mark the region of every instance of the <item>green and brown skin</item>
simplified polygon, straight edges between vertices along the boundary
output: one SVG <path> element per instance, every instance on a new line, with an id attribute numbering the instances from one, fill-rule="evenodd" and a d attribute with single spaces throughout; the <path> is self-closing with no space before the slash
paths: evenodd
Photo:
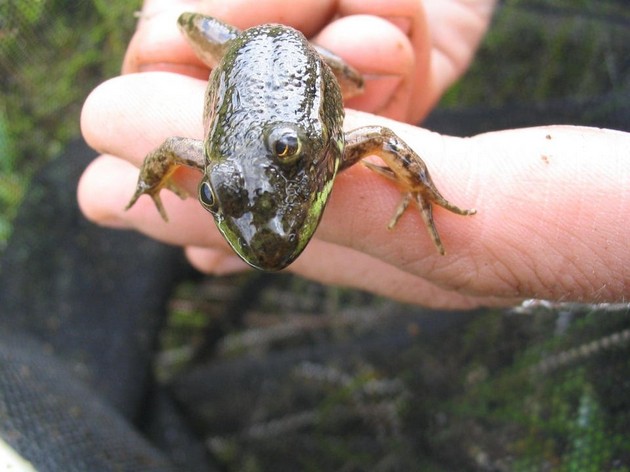
<path id="1" fill-rule="evenodd" d="M 199 189 L 199 201 L 212 214 L 219 229 L 236 253 L 251 266 L 263 270 L 280 270 L 295 260 L 309 242 L 319 223 L 337 173 L 353 165 L 368 155 L 380 156 L 386 166 L 365 163 L 369 168 L 396 182 L 404 196 L 389 225 L 392 229 L 411 201 L 416 202 L 439 253 L 445 252 L 432 217 L 432 205 L 436 204 L 460 215 L 472 215 L 476 211 L 461 209 L 449 203 L 437 190 L 422 159 L 389 129 L 378 126 L 360 128 L 343 134 L 344 111 L 342 98 L 361 93 L 363 86 L 363 78 L 334 54 L 311 45 L 300 32 L 282 25 L 262 25 L 241 32 L 210 17 L 184 12 L 177 21 L 199 57 L 212 69 L 206 93 L 204 112 L 204 140 L 178 137 L 171 137 L 147 156 L 141 169 L 135 193 L 127 207 L 131 207 L 143 193 L 151 196 L 163 218 L 168 219 L 158 194 L 162 188 L 168 188 L 183 197 L 187 196 L 171 180 L 172 174 L 182 165 L 200 170 L 203 174 Z"/>

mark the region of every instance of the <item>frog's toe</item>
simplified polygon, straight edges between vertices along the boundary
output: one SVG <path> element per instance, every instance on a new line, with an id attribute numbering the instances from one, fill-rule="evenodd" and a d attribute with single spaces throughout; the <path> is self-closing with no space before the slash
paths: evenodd
<path id="1" fill-rule="evenodd" d="M 423 220 L 431 238 L 440 255 L 445 255 L 445 250 L 435 224 L 433 217 L 431 199 L 428 198 L 420 192 L 415 192 L 413 195 L 418 206 Z"/>
<path id="2" fill-rule="evenodd" d="M 150 195 L 158 211 L 162 218 L 165 222 L 168 222 L 168 218 L 167 214 L 160 197 L 159 195 L 159 191 L 155 193 L 151 193 Z"/>
<path id="3" fill-rule="evenodd" d="M 147 192 L 147 188 L 140 183 L 138 183 L 137 187 L 134 194 L 131 198 L 127 205 L 124 207 L 125 211 L 129 210 L 137 201 L 141 195 L 142 195 Z"/>
<path id="4" fill-rule="evenodd" d="M 456 214 L 466 216 L 473 215 L 477 213 L 477 209 L 462 209 L 452 204 L 445 200 L 437 201 L 439 200 L 433 200 L 436 204 Z"/>
<path id="5" fill-rule="evenodd" d="M 446 200 L 436 189 L 428 189 L 427 195 L 425 198 L 442 207 L 456 214 L 465 216 L 472 215 L 477 213 L 476 209 L 462 209 Z"/>
<path id="6" fill-rule="evenodd" d="M 442 256 L 446 253 L 434 222 L 432 211 L 432 200 L 421 192 L 402 192 L 402 199 L 397 208 L 388 225 L 389 230 L 393 229 L 407 209 L 413 199 L 415 201 L 419 209 L 423 220 L 431 238 L 438 251 Z"/>
<path id="7" fill-rule="evenodd" d="M 143 194 L 149 195 L 152 199 L 157 209 L 164 221 L 168 221 L 168 217 L 159 195 L 159 189 L 155 190 L 149 189 L 139 184 L 134 194 L 127 205 L 125 207 L 125 211 L 129 210 L 137 201 Z"/>
<path id="8" fill-rule="evenodd" d="M 393 181 L 398 182 L 398 178 L 391 168 L 384 166 L 378 165 L 365 160 L 361 162 L 364 166 L 376 173 Z"/>
<path id="9" fill-rule="evenodd" d="M 412 196 L 411 192 L 402 193 L 403 197 L 397 208 L 388 225 L 388 230 L 392 230 L 398 222 L 400 218 L 404 213 L 408 206 L 411 200 Z"/>

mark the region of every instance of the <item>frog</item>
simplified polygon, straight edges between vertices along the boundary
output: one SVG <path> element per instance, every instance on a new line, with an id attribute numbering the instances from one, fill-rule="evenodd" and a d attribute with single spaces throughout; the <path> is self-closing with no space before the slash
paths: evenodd
<path id="1" fill-rule="evenodd" d="M 187 193 L 174 182 L 173 175 L 182 165 L 202 172 L 197 194 L 200 205 L 211 214 L 220 232 L 236 254 L 250 266 L 263 271 L 278 271 L 288 266 L 302 253 L 318 227 L 337 175 L 360 161 L 373 171 L 400 187 L 402 198 L 387 227 L 392 230 L 412 202 L 417 206 L 437 251 L 444 256 L 445 250 L 433 220 L 433 204 L 459 215 L 474 215 L 476 209 L 462 209 L 447 201 L 437 189 L 422 158 L 388 127 L 373 125 L 344 132 L 344 100 L 364 91 L 364 79 L 360 73 L 331 51 L 310 43 L 299 30 L 280 24 L 264 24 L 241 30 L 212 17 L 198 13 L 182 13 L 177 20 L 179 28 L 198 57 L 211 69 L 205 94 L 203 117 L 203 139 L 171 136 L 146 156 L 141 167 L 135 191 L 126 208 L 131 208 L 143 194 L 150 196 L 162 218 L 169 221 L 159 193 L 167 188 L 186 199 Z M 380 157 L 382 165 L 363 159 L 372 155 Z"/>

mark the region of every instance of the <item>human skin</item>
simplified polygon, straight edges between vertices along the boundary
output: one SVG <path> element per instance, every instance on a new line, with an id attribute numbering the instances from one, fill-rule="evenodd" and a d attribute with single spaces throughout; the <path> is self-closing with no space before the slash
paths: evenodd
<path id="1" fill-rule="evenodd" d="M 630 265 L 625 223 L 630 212 L 630 135 L 616 131 L 562 126 L 502 131 L 465 139 L 444 136 L 371 114 L 347 110 L 346 129 L 378 124 L 390 127 L 423 157 L 436 183 L 447 199 L 461 207 L 478 209 L 475 216 L 463 217 L 435 208 L 434 217 L 448 254 L 440 257 L 428 236 L 419 213 L 410 208 L 392 232 L 385 228 L 401 197 L 395 185 L 358 164 L 338 176 L 326 211 L 313 241 L 288 270 L 323 282 L 356 287 L 404 301 L 442 308 L 469 308 L 482 305 L 508 305 L 525 298 L 594 302 L 621 302 L 629 296 Z M 201 67 L 193 57 L 179 65 L 178 74 L 156 72 L 121 76 L 101 85 L 87 98 L 82 117 L 82 129 L 89 144 L 104 153 L 85 170 L 77 194 L 85 216 L 102 225 L 135 229 L 162 241 L 183 246 L 192 265 L 206 272 L 223 273 L 247 268 L 228 248 L 209 215 L 193 197 L 183 201 L 166 191 L 162 195 L 171 222 L 163 222 L 149 198 L 142 198 L 128 213 L 123 210 L 135 187 L 138 168 L 146 154 L 171 135 L 202 137 L 201 116 L 205 81 L 194 77 L 193 69 Z M 390 84 L 390 97 L 402 94 L 407 100 L 366 101 L 356 106 L 407 121 L 414 120 L 421 105 L 400 106 L 418 93 Z M 434 70 L 433 64 L 426 75 L 428 96 L 417 100 L 430 108 L 452 76 Z M 174 70 L 173 61 L 145 61 L 132 44 L 123 70 Z M 194 196 L 200 174 L 186 170 L 177 173 L 177 181 Z M 369 26 L 384 23 L 383 30 L 397 36 L 402 29 L 378 18 L 364 17 Z M 334 38 L 334 23 L 317 36 Z M 275 19 L 304 27 L 295 18 Z M 426 56 L 431 65 L 435 46 Z M 321 42 L 339 54 L 333 44 Z M 412 56 L 418 58 L 415 47 L 410 46 Z M 406 62 L 392 62 L 393 69 Z M 344 21 L 362 20 L 356 17 Z"/>
<path id="2" fill-rule="evenodd" d="M 347 102 L 349 108 L 367 111 L 409 123 L 418 123 L 436 103 L 444 92 L 467 68 L 491 18 L 495 0 L 369 0 L 304 0 L 297 2 L 282 0 L 206 0 L 147 0 L 144 4 L 136 32 L 131 41 L 122 68 L 123 73 L 155 71 L 167 71 L 207 80 L 208 68 L 195 56 L 176 26 L 176 19 L 182 11 L 197 11 L 211 15 L 231 25 L 242 28 L 269 22 L 276 22 L 296 27 L 315 43 L 328 48 L 345 59 L 367 77 L 365 93 Z"/>

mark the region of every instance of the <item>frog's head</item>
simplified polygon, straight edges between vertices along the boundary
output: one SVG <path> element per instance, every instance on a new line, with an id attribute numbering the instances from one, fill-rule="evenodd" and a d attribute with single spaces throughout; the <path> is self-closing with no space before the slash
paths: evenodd
<path id="1" fill-rule="evenodd" d="M 209 164 L 199 188 L 199 201 L 212 214 L 219 229 L 236 253 L 246 262 L 256 268 L 264 270 L 280 270 L 295 260 L 311 238 L 319 222 L 332 186 L 343 145 L 341 140 L 327 140 L 328 136 L 314 136 L 308 133 L 300 125 L 282 123 L 265 126 L 257 138 L 233 147 L 228 155 L 208 159 Z"/>

